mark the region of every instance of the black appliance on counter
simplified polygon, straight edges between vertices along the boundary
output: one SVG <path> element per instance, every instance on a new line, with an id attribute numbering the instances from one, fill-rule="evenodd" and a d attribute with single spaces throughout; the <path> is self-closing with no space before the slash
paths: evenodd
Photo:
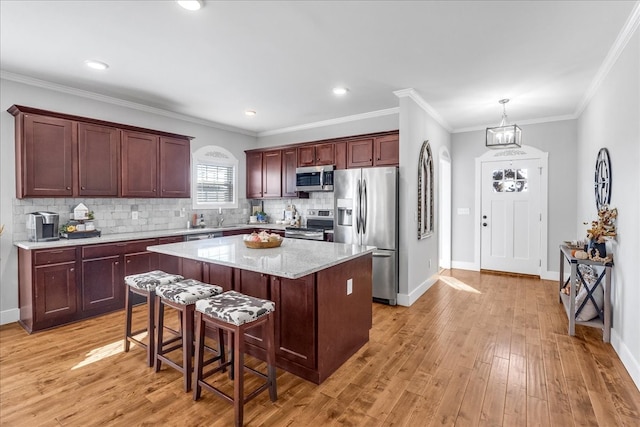
<path id="1" fill-rule="evenodd" d="M 285 227 L 285 237 L 290 238 L 325 241 L 333 241 L 333 227 L 334 223 L 333 218 L 333 209 L 328 209 L 326 210 L 308 210 L 306 217 L 306 227 Z"/>

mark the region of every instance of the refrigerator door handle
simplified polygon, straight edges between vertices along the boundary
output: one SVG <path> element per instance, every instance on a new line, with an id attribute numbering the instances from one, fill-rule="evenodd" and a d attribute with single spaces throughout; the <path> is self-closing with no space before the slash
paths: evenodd
<path id="1" fill-rule="evenodd" d="M 363 212 L 362 225 L 362 231 L 363 235 L 366 234 L 367 221 L 368 213 L 368 202 L 367 189 L 366 180 L 363 180 L 363 201 L 362 206 L 363 206 L 362 210 L 365 212 Z"/>
<path id="2" fill-rule="evenodd" d="M 356 233 L 359 237 L 361 226 L 361 222 L 360 224 L 361 216 L 361 205 L 360 201 L 361 197 L 361 183 L 359 179 L 357 181 L 357 198 L 356 203 L 357 203 L 355 215 L 356 217 Z"/>

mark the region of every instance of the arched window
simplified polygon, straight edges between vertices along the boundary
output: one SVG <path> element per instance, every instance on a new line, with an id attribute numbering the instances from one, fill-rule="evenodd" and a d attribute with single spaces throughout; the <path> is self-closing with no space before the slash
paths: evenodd
<path id="1" fill-rule="evenodd" d="M 432 152 L 428 141 L 424 141 L 420 151 L 418 175 L 418 239 L 423 239 L 432 235 L 434 231 L 434 173 Z"/>
<path id="2" fill-rule="evenodd" d="M 226 149 L 216 146 L 206 146 L 199 149 L 193 154 L 192 171 L 192 203 L 194 209 L 233 208 L 238 208 L 237 183 L 238 160 Z"/>

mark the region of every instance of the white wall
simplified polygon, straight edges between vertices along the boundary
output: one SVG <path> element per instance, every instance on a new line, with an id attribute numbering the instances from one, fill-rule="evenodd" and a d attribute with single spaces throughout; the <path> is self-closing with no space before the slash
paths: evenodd
<path id="1" fill-rule="evenodd" d="M 400 250 L 399 254 L 400 270 L 398 304 L 408 306 L 415 302 L 434 282 L 438 270 L 439 256 L 438 207 L 439 171 L 440 163 L 438 157 L 441 147 L 446 147 L 451 153 L 451 136 L 441 125 L 410 97 L 401 97 L 400 102 L 400 209 L 399 213 L 400 227 Z M 418 240 L 417 208 L 418 188 L 418 164 L 421 147 L 425 140 L 429 140 L 434 162 L 434 204 L 435 226 L 434 234 L 426 239 Z M 452 163 L 456 164 L 455 156 L 452 156 Z"/>
<path id="2" fill-rule="evenodd" d="M 640 31 L 637 30 L 578 120 L 578 134 L 577 158 L 579 166 L 577 173 L 577 211 L 574 222 L 578 235 L 585 236 L 586 227 L 582 222 L 597 219 L 593 187 L 594 167 L 598 151 L 604 147 L 608 149 L 611 158 L 612 178 L 611 206 L 618 208 L 619 216 L 617 222 L 617 243 L 613 246 L 614 268 L 612 290 L 613 318 L 612 344 L 638 387 L 640 388 L 640 292 L 640 276 L 637 271 L 640 258 Z"/>
<path id="3" fill-rule="evenodd" d="M 576 213 L 576 173 L 578 166 L 576 151 L 576 120 L 567 120 L 536 124 L 521 125 L 524 144 L 549 153 L 548 227 L 547 264 L 549 272 L 543 272 L 545 276 L 551 277 L 559 271 L 558 247 L 563 240 L 572 240 L 584 237 L 576 235 L 573 219 Z M 452 223 L 452 262 L 454 268 L 469 268 L 473 265 L 479 265 L 479 260 L 474 259 L 474 245 L 475 221 L 479 220 L 479 213 L 474 212 L 475 194 L 475 159 L 486 152 L 484 130 L 452 134 Z M 458 215 L 458 208 L 469 208 L 469 215 Z"/>
<path id="4" fill-rule="evenodd" d="M 79 96 L 78 91 L 66 92 L 0 79 L 0 224 L 5 224 L 5 230 L 0 240 L 0 324 L 17 321 L 18 317 L 17 249 L 12 244 L 16 231 L 12 220 L 15 201 L 15 168 L 14 117 L 6 111 L 11 105 L 16 104 L 64 113 L 175 133 L 194 137 L 191 143 L 192 152 L 205 145 L 219 145 L 232 152 L 238 159 L 240 164 L 239 179 L 239 198 L 245 199 L 245 161 L 244 150 L 256 147 L 256 137 L 219 129 L 214 127 L 127 107 L 109 102 L 102 102 L 100 97 Z M 144 199 L 136 199 L 137 203 L 145 203 Z M 75 199 L 63 199 L 70 203 Z"/>

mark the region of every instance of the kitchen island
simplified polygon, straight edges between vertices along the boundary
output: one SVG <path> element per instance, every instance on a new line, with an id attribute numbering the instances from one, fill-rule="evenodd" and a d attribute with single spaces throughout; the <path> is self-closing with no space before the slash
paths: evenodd
<path id="1" fill-rule="evenodd" d="M 314 383 L 320 384 L 368 341 L 372 320 L 372 254 L 375 247 L 285 238 L 280 248 L 252 249 L 245 247 L 242 235 L 219 238 L 151 246 L 146 250 L 167 255 L 199 261 L 206 264 L 203 281 L 253 296 L 273 300 L 276 304 L 275 338 L 277 366 Z M 263 360 L 265 356 L 261 328 L 256 328 L 246 339 L 248 353 Z"/>

